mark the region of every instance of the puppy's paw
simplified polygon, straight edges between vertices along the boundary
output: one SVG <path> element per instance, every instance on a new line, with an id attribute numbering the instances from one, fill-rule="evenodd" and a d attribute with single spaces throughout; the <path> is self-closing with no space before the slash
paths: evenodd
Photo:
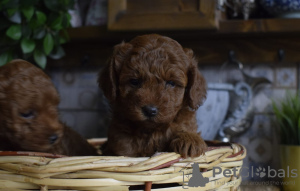
<path id="1" fill-rule="evenodd" d="M 170 150 L 178 153 L 183 157 L 185 158 L 190 157 L 197 157 L 204 153 L 206 150 L 207 146 L 203 139 L 199 135 L 195 133 L 183 132 L 184 133 L 177 134 L 171 142 L 170 145 Z"/>

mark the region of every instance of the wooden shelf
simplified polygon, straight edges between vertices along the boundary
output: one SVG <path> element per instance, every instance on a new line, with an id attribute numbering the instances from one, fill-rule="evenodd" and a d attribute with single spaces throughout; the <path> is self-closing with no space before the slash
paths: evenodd
<path id="1" fill-rule="evenodd" d="M 122 32 L 116 32 L 108 31 L 106 26 L 88 26 L 76 28 L 72 28 L 68 29 L 68 31 L 72 40 L 83 40 L 87 41 L 96 39 L 109 41 L 115 38 L 122 38 L 130 36 L 134 36 L 138 34 L 145 33 L 150 33 L 154 32 L 178 36 L 182 35 L 186 36 L 187 33 L 193 37 L 198 36 L 200 38 L 204 36 L 226 35 L 239 34 L 244 35 L 263 34 L 261 35 L 289 33 L 294 34 L 298 33 L 300 36 L 300 19 L 258 19 L 256 20 L 224 20 L 219 22 L 219 30 L 213 31 L 199 31 L 195 30 L 173 31 L 138 31 L 130 32 L 126 31 Z"/>
<path id="2" fill-rule="evenodd" d="M 248 21 L 240 20 L 232 20 L 220 21 L 220 28 L 218 32 L 219 33 L 293 33 L 300 32 L 300 19 L 259 19 L 255 20 L 246 20 Z"/>
<path id="3" fill-rule="evenodd" d="M 193 49 L 199 61 L 199 64 L 221 64 L 228 59 L 228 52 L 233 50 L 236 54 L 237 59 L 244 63 L 293 63 L 300 62 L 300 19 L 259 19 L 255 20 L 234 20 L 220 21 L 218 31 L 201 31 L 197 30 L 183 31 L 160 31 L 116 32 L 108 31 L 106 26 L 101 27 L 95 26 L 90 26 L 68 29 L 72 41 L 64 45 L 67 56 L 60 60 L 50 61 L 55 66 L 64 66 L 68 67 L 81 66 L 84 57 L 89 57 L 89 65 L 94 66 L 99 66 L 104 64 L 113 50 L 113 46 L 124 40 L 128 41 L 135 37 L 135 36 L 154 32 L 160 34 L 165 35 L 177 40 L 184 47 Z M 281 49 L 285 51 L 284 59 L 280 61 L 278 53 Z"/>
<path id="4" fill-rule="evenodd" d="M 73 28 L 69 28 L 67 31 L 69 35 L 71 40 L 83 40 L 87 41 L 96 39 L 100 39 L 104 38 L 109 34 L 106 26 L 85 26 L 83 27 Z"/>

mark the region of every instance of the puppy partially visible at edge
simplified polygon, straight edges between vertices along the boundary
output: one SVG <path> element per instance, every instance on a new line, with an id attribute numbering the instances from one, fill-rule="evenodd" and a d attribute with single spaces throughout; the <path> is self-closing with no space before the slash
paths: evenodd
<path id="1" fill-rule="evenodd" d="M 206 82 L 198 70 L 197 63 L 192 50 L 183 48 L 179 43 L 170 38 L 154 34 L 139 36 L 127 43 L 124 42 L 115 46 L 113 54 L 109 62 L 100 74 L 98 81 L 100 87 L 111 104 L 112 110 L 112 121 L 108 131 L 108 140 L 103 147 L 103 155 L 122 155 L 135 157 L 146 156 L 150 156 L 157 152 L 176 152 L 180 154 L 184 157 L 196 157 L 204 153 L 207 147 L 197 130 L 197 125 L 195 112 L 206 98 Z"/>
<path id="2" fill-rule="evenodd" d="M 4 66 L 0 67 L 0 150 L 5 151 L 27 151 L 44 152 L 72 156 L 97 155 L 96 150 L 84 139 L 76 132 L 62 123 L 59 119 L 59 115 L 57 109 L 60 100 L 57 92 L 49 77 L 40 69 L 28 62 L 23 60 L 18 59 L 12 61 Z"/>

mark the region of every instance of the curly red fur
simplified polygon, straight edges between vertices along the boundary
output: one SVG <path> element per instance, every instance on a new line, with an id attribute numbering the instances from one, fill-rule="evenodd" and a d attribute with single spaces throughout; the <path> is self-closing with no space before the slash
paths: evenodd
<path id="1" fill-rule="evenodd" d="M 202 103 L 206 96 L 206 84 L 204 79 L 197 68 L 197 62 L 193 55 L 193 51 L 189 49 L 184 49 L 178 42 L 167 37 L 154 34 L 150 35 L 139 36 L 127 43 L 123 42 L 115 47 L 113 54 L 109 62 L 102 71 L 98 80 L 101 88 L 111 104 L 113 115 L 112 121 L 108 133 L 108 140 L 103 149 L 104 155 L 146 156 L 150 156 L 156 152 L 168 151 L 180 153 L 184 157 L 193 157 L 198 156 L 205 151 L 206 145 L 197 130 L 197 125 L 195 112 Z"/>
<path id="2" fill-rule="evenodd" d="M 96 150 L 90 145 L 76 132 L 62 123 L 59 119 L 59 115 L 57 109 L 60 100 L 57 92 L 49 77 L 40 69 L 26 61 L 18 59 L 14 60 L 0 68 L 0 150 L 13 151 L 27 151 L 46 152 L 67 155 L 97 155 Z"/>

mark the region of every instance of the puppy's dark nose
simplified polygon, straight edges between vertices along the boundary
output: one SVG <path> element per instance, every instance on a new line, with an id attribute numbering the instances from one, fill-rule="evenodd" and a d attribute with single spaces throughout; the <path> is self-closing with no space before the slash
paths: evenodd
<path id="1" fill-rule="evenodd" d="M 49 140 L 50 144 L 54 144 L 58 138 L 59 137 L 55 134 L 51 136 L 50 135 Z"/>
<path id="2" fill-rule="evenodd" d="M 158 109 L 156 107 L 150 106 L 146 106 L 142 107 L 143 114 L 147 117 L 153 117 L 157 115 L 158 113 Z"/>

